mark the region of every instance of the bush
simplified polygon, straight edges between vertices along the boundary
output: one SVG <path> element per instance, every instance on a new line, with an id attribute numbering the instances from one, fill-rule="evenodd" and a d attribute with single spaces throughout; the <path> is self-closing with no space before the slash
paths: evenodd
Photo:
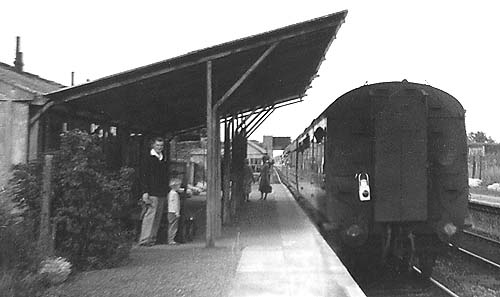
<path id="1" fill-rule="evenodd" d="M 14 166 L 12 172 L 12 177 L 10 180 L 6 190 L 6 195 L 11 197 L 11 201 L 15 203 L 15 207 L 18 211 L 22 211 L 22 217 L 31 224 L 33 229 L 31 231 L 38 235 L 38 230 L 40 219 L 40 214 L 41 202 L 40 195 L 42 187 L 42 181 L 41 177 L 42 173 L 42 165 L 38 161 L 34 161 L 28 164 L 19 164 Z"/>
<path id="2" fill-rule="evenodd" d="M 487 168 L 482 172 L 482 177 L 483 183 L 484 185 L 488 185 L 492 184 L 496 182 L 500 182 L 500 167 L 495 166 L 495 167 L 492 166 Z"/>
<path id="3" fill-rule="evenodd" d="M 36 270 L 36 266 L 39 259 L 36 249 L 36 238 L 34 230 L 36 227 L 30 213 L 17 207 L 20 203 L 17 199 L 16 193 L 19 189 L 22 183 L 29 190 L 31 185 L 25 183 L 27 175 L 23 175 L 25 177 L 16 179 L 17 183 L 9 185 L 5 190 L 0 193 L 0 267 L 2 271 L 12 270 L 31 271 Z M 14 196 L 14 202 L 12 199 Z"/>
<path id="4" fill-rule="evenodd" d="M 130 168 L 123 168 L 118 172 L 108 171 L 102 150 L 102 141 L 98 136 L 77 130 L 62 134 L 61 139 L 61 148 L 55 155 L 53 164 L 52 187 L 51 219 L 56 228 L 55 248 L 57 255 L 65 257 L 78 269 L 106 268 L 114 266 L 127 257 L 131 246 L 132 233 L 125 229 L 121 221 L 113 217 L 114 213 L 124 212 L 124 208 L 129 207 L 129 196 L 134 175 L 134 170 Z M 13 177 L 10 181 L 6 192 L 22 211 L 22 223 L 28 234 L 35 238 L 39 231 L 41 196 L 42 167 L 40 163 L 34 163 L 27 165 L 19 165 L 14 168 Z M 29 246 L 28 250 L 33 251 L 33 247 Z"/>
<path id="5" fill-rule="evenodd" d="M 20 296 L 27 296 L 25 297 L 39 296 L 39 292 L 42 292 L 46 285 L 43 279 L 37 276 L 36 271 L 40 258 L 36 248 L 36 238 L 33 232 L 34 227 L 29 219 L 23 219 L 20 213 L 15 211 L 15 205 L 7 198 L 12 196 L 7 194 L 8 191 L 4 191 L 0 197 L 0 292 L 0 296 Z"/>
<path id="6" fill-rule="evenodd" d="M 61 257 L 54 257 L 43 260 L 40 266 L 39 274 L 49 283 L 54 285 L 59 284 L 63 282 L 67 279 L 71 272 L 71 264 L 65 259 Z"/>
<path id="7" fill-rule="evenodd" d="M 17 271 L 13 272 L 0 272 L 0 297 L 33 297 L 42 296 L 43 292 L 47 288 L 48 284 L 44 277 L 40 275 L 33 273 L 25 273 Z"/>
<path id="8" fill-rule="evenodd" d="M 0 233 L 0 261 L 2 270 L 11 270 L 34 271 L 36 270 L 40 258 L 36 249 L 36 239 L 31 231 L 32 227 L 23 221 L 21 222 L 5 226 L 2 226 Z"/>
<path id="9" fill-rule="evenodd" d="M 122 212 L 123 208 L 128 206 L 134 171 L 130 168 L 123 168 L 118 172 L 110 172 L 106 169 L 106 165 L 101 147 L 100 138 L 77 130 L 66 133 L 62 136 L 61 149 L 56 159 L 55 173 L 53 182 L 56 186 L 54 203 L 55 213 L 55 221 L 57 225 L 56 240 L 56 248 L 60 255 L 67 257 L 77 268 L 86 269 L 111 267 L 119 263 L 123 258 L 127 257 L 130 246 L 131 235 L 122 225 L 120 220 L 113 218 L 113 213 Z M 124 247 L 128 247 L 127 252 L 123 253 Z"/>

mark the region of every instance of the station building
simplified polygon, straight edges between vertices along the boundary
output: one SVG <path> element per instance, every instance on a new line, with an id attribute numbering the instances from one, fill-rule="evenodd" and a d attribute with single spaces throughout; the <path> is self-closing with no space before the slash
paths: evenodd
<path id="1" fill-rule="evenodd" d="M 23 69 L 22 52 L 20 52 L 20 41 L 18 37 L 17 41 L 16 58 L 13 66 L 0 62 L 0 172 L 0 188 L 6 185 L 9 178 L 9 173 L 12 165 L 20 163 L 25 163 L 29 160 L 33 160 L 38 157 L 40 145 L 44 140 L 41 132 L 44 127 L 38 122 L 30 123 L 30 119 L 32 115 L 42 108 L 42 107 L 48 100 L 41 95 L 63 88 L 65 86 L 24 71 Z"/>

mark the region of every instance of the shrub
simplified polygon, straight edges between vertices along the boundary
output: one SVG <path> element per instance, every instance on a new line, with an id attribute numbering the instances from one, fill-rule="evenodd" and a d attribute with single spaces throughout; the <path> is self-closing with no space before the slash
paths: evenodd
<path id="1" fill-rule="evenodd" d="M 32 232 L 31 233 L 32 226 L 23 221 L 5 226 L 4 225 L 0 232 L 0 262 L 3 270 L 16 270 L 31 271 L 35 270 L 39 260 L 40 259 L 36 249 L 36 239 Z"/>
<path id="2" fill-rule="evenodd" d="M 99 137 L 76 130 L 65 133 L 62 137 L 61 149 L 56 159 L 55 173 L 53 182 L 56 186 L 54 203 L 55 213 L 55 221 L 57 225 L 56 240 L 56 249 L 62 256 L 66 257 L 79 269 L 102 268 L 113 266 L 128 255 L 128 251 L 130 247 L 131 234 L 123 227 L 120 220 L 113 217 L 113 213 L 121 212 L 123 208 L 128 206 L 134 171 L 130 168 L 123 168 L 118 172 L 110 172 L 106 169 L 106 165 Z M 123 247 L 128 247 L 127 252 L 123 253 Z"/>
<path id="3" fill-rule="evenodd" d="M 40 271 L 39 269 L 39 274 L 46 279 L 48 283 L 53 284 L 58 284 L 64 282 L 68 277 L 71 272 L 71 264 L 65 259 L 61 257 L 55 258 L 49 258 L 42 261 Z"/>
<path id="4" fill-rule="evenodd" d="M 42 167 L 41 163 L 37 161 L 33 161 L 28 164 L 19 164 L 14 166 L 12 172 L 12 176 L 7 187 L 6 194 L 11 197 L 11 201 L 15 203 L 15 206 L 18 210 L 23 212 L 23 217 L 31 223 L 33 228 L 32 231 L 38 234 L 38 228 L 40 220 L 40 215 L 41 201 L 40 196 L 42 185 L 42 181 L 41 177 L 42 171 Z"/>
<path id="5" fill-rule="evenodd" d="M 47 281 L 44 276 L 34 273 L 27 273 L 18 271 L 12 272 L 7 272 L 3 271 L 5 272 L 0 272 L 0 297 L 35 297 L 42 296 L 45 290 L 49 285 Z"/>
<path id="6" fill-rule="evenodd" d="M 102 141 L 99 137 L 78 130 L 74 130 L 61 135 L 61 149 L 55 153 L 53 168 L 52 185 L 51 219 L 56 228 L 55 248 L 57 255 L 64 256 L 78 269 L 104 268 L 114 266 L 127 257 L 131 246 L 132 233 L 125 229 L 121 221 L 113 216 L 114 213 L 124 212 L 124 208 L 129 207 L 129 195 L 135 170 L 123 167 L 119 172 L 108 171 L 102 150 Z M 30 243 L 36 242 L 36 236 L 39 232 L 41 196 L 42 166 L 36 162 L 28 165 L 19 165 L 14 168 L 13 175 L 5 192 L 21 211 L 22 232 L 15 233 L 17 239 L 22 233 L 26 238 L 31 236 Z M 33 244 L 20 250 L 35 251 Z M 15 243 L 10 243 L 8 249 L 12 254 Z M 33 263 L 21 263 L 25 268 Z M 31 261 L 29 256 L 27 262 Z"/>
<path id="7" fill-rule="evenodd" d="M 482 176 L 483 184 L 485 185 L 489 185 L 496 182 L 500 182 L 500 167 L 494 167 L 492 166 L 487 168 L 483 171 Z"/>
<path id="8" fill-rule="evenodd" d="M 16 210 L 15 205 L 7 198 L 12 196 L 9 188 L 0 195 L 0 292 L 0 296 L 6 296 L 19 297 L 24 296 L 28 297 L 38 296 L 46 286 L 43 278 L 37 276 L 36 271 L 40 258 L 37 252 L 36 245 L 36 238 L 33 232 L 34 227 L 29 218 L 23 219 L 22 214 Z"/>
<path id="9" fill-rule="evenodd" d="M 23 212 L 17 207 L 18 203 L 11 200 L 11 197 L 20 197 L 13 194 L 19 188 L 12 186 L 8 186 L 5 190 L 0 193 L 0 267 L 2 271 L 11 270 L 31 271 L 35 270 L 39 258 L 36 249 L 36 237 L 34 231 L 36 227 L 34 221 L 27 211 Z M 22 184 L 26 178 L 19 178 L 17 185 Z"/>

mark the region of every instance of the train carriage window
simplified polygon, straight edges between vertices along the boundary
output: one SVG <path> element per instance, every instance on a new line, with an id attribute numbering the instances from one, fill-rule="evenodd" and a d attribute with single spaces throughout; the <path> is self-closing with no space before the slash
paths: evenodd
<path id="1" fill-rule="evenodd" d="M 306 149 L 310 147 L 310 140 L 309 136 L 307 136 L 303 139 L 302 143 L 303 145 L 303 149 Z"/>
<path id="2" fill-rule="evenodd" d="M 314 134 L 314 138 L 315 138 L 317 143 L 322 143 L 323 140 L 326 133 L 324 129 L 322 127 L 319 127 L 315 130 Z"/>

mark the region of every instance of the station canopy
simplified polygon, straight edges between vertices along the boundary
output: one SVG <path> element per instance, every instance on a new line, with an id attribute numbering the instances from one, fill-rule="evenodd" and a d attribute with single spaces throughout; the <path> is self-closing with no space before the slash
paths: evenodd
<path id="1" fill-rule="evenodd" d="M 68 111 L 117 126 L 123 126 L 135 131 L 161 133 L 178 131 L 207 125 L 207 65 L 210 61 L 212 69 L 212 96 L 213 104 L 218 105 L 218 116 L 222 118 L 268 107 L 275 106 L 291 100 L 302 98 L 316 75 L 328 49 L 345 19 L 347 11 L 343 11 L 246 38 L 225 43 L 145 66 L 46 94 L 53 107 L 63 108 Z"/>

